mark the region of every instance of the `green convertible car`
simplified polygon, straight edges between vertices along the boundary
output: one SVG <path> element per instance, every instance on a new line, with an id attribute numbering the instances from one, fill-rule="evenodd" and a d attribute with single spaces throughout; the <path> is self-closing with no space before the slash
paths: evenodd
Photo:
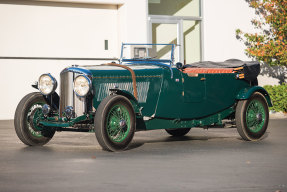
<path id="1" fill-rule="evenodd" d="M 109 63 L 91 66 L 72 66 L 64 69 L 60 75 L 60 85 L 59 94 L 55 91 L 57 87 L 57 80 L 50 74 L 42 74 L 37 83 L 32 86 L 40 91 L 28 94 L 20 102 L 16 110 L 14 122 L 17 135 L 24 144 L 32 146 L 46 144 L 53 136 L 56 131 L 94 132 L 99 143 L 103 149 L 110 151 L 117 151 L 126 149 L 133 138 L 135 131 L 160 129 L 164 129 L 172 136 L 184 136 L 193 127 L 211 128 L 216 127 L 223 127 L 228 124 L 236 126 L 240 135 L 244 140 L 253 141 L 261 139 L 265 133 L 268 125 L 269 117 L 268 106 L 273 106 L 267 91 L 258 85 L 257 78 L 260 71 L 260 66 L 258 62 L 245 62 L 238 60 L 228 60 L 224 62 L 201 62 L 184 65 L 180 63 L 174 63 L 174 54 L 176 47 L 172 44 L 123 44 L 119 63 Z"/>

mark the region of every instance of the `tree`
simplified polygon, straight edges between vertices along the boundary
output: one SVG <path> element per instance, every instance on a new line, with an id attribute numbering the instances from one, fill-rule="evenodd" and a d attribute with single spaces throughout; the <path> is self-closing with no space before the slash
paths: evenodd
<path id="1" fill-rule="evenodd" d="M 236 31 L 236 38 L 244 42 L 247 48 L 245 50 L 247 55 L 250 57 L 266 63 L 272 66 L 276 65 L 283 66 L 287 67 L 287 0 L 246 0 L 250 7 L 254 8 L 257 18 L 252 20 L 251 22 L 255 28 L 258 33 L 245 33 L 238 29 Z"/>

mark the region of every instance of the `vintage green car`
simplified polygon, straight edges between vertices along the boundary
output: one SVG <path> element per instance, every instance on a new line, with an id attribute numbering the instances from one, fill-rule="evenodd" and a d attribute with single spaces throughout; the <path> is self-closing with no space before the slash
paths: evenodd
<path id="1" fill-rule="evenodd" d="M 94 132 L 99 143 L 104 150 L 117 151 L 126 149 L 133 138 L 135 131 L 161 129 L 165 129 L 171 136 L 184 136 L 193 127 L 211 128 L 216 127 L 223 127 L 228 124 L 236 126 L 240 135 L 244 140 L 252 141 L 261 139 L 265 133 L 268 125 L 269 117 L 268 106 L 273 106 L 267 91 L 258 85 L 257 79 L 260 69 L 259 62 L 245 62 L 237 60 L 229 60 L 220 63 L 208 62 L 202 62 L 185 65 L 181 63 L 174 63 L 174 53 L 177 47 L 172 44 L 123 44 L 119 63 L 112 63 L 90 66 L 72 66 L 64 69 L 60 75 L 60 93 L 56 93 L 57 81 L 51 74 L 42 74 L 37 83 L 32 86 L 40 91 L 28 94 L 20 102 L 16 110 L 14 123 L 16 132 L 20 140 L 25 144 L 31 146 L 46 144 L 53 136 L 56 131 Z"/>

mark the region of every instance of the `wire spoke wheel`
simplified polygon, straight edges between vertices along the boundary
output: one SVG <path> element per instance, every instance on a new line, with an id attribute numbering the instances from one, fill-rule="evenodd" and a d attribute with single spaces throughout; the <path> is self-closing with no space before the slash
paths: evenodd
<path id="1" fill-rule="evenodd" d="M 107 118 L 107 124 L 106 126 L 108 135 L 112 141 L 113 140 L 115 142 L 120 142 L 124 140 L 127 136 L 130 130 L 130 116 L 128 110 L 122 105 L 115 105 L 110 111 Z"/>
<path id="2" fill-rule="evenodd" d="M 248 129 L 252 132 L 256 133 L 262 129 L 265 121 L 266 116 L 264 108 L 262 103 L 258 100 L 254 100 L 249 103 L 249 104 L 246 111 L 246 122 Z"/>
<path id="3" fill-rule="evenodd" d="M 37 92 L 34 92 L 27 95 L 22 99 L 18 105 L 15 113 L 14 122 L 15 130 L 18 137 L 24 144 L 32 146 L 39 145 L 43 145 L 50 141 L 50 140 L 53 136 L 56 130 L 49 128 L 45 129 L 45 127 L 39 126 L 39 121 L 41 120 L 42 108 L 42 106 L 47 103 L 46 102 L 41 93 Z M 45 130 L 45 134 L 43 134 L 43 130 L 44 128 Z"/>
<path id="4" fill-rule="evenodd" d="M 243 139 L 245 140 L 252 141 L 261 139 L 265 133 L 268 126 L 269 118 L 269 112 L 267 103 L 265 97 L 260 93 L 256 92 L 247 100 L 240 100 L 237 105 L 236 110 L 236 123 L 238 132 Z"/>
<path id="5" fill-rule="evenodd" d="M 27 117 L 26 119 L 26 123 L 31 134 L 36 137 L 43 137 L 41 133 L 41 129 L 42 129 L 38 124 L 39 121 L 41 116 L 41 110 L 44 103 L 36 103 L 32 105 L 28 111 Z"/>
<path id="6" fill-rule="evenodd" d="M 118 151 L 126 149 L 129 144 L 134 136 L 135 126 L 135 114 L 131 103 L 126 97 L 119 95 L 111 95 L 106 98 L 102 101 L 98 107 L 95 118 L 95 133 L 98 141 L 101 146 L 104 150 L 113 151 Z"/>

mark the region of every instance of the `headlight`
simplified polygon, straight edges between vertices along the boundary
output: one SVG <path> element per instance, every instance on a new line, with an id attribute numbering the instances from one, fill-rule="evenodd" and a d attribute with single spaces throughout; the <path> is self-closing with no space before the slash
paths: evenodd
<path id="1" fill-rule="evenodd" d="M 74 90 L 77 96 L 83 97 L 87 95 L 90 90 L 91 84 L 91 80 L 87 77 L 83 75 L 80 75 L 76 77 L 74 81 Z"/>
<path id="2" fill-rule="evenodd" d="M 44 95 L 48 95 L 52 93 L 56 90 L 57 86 L 57 82 L 55 78 L 50 74 L 48 73 L 49 74 L 44 74 L 40 76 L 38 83 L 38 87 L 40 92 Z"/>

